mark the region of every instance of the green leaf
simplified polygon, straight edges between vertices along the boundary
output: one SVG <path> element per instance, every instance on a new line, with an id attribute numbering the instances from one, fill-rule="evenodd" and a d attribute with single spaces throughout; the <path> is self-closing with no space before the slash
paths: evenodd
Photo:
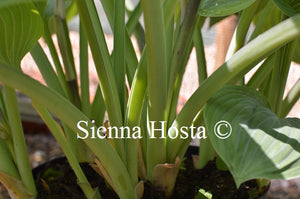
<path id="1" fill-rule="evenodd" d="M 297 39 L 296 42 L 294 56 L 293 54 L 292 61 L 293 61 L 299 64 L 300 64 L 300 55 L 299 57 L 300 51 L 300 39 Z"/>
<path id="2" fill-rule="evenodd" d="M 294 16 L 295 15 L 300 12 L 300 1 L 298 0 L 273 0 L 273 1 L 280 9 L 284 14 L 290 17 Z"/>
<path id="3" fill-rule="evenodd" d="M 238 187 L 243 182 L 253 178 L 276 179 L 288 179 L 300 176 L 300 119 L 294 118 L 283 119 L 279 118 L 268 108 L 268 104 L 263 96 L 257 91 L 240 86 L 226 86 L 217 92 L 215 96 L 209 100 L 204 111 L 205 122 L 207 127 L 208 135 L 213 146 L 218 154 L 228 167 L 234 178 Z M 216 135 L 225 137 L 225 134 L 231 132 L 231 135 L 225 139 L 219 139 Z M 216 126 L 219 121 L 223 121 L 222 125 Z M 227 125 L 224 121 L 228 121 Z"/>
<path id="4" fill-rule="evenodd" d="M 44 14 L 47 3 L 47 0 L 41 0 L 37 1 L 33 1 L 35 8 L 37 9 L 41 16 Z"/>
<path id="5" fill-rule="evenodd" d="M 66 1 L 66 18 L 67 22 L 70 22 L 77 14 L 78 16 L 78 12 L 76 2 L 73 0 L 70 0 Z"/>
<path id="6" fill-rule="evenodd" d="M 34 199 L 37 197 L 35 197 L 25 189 L 24 184 L 19 179 L 15 178 L 14 177 L 0 171 L 0 180 L 5 186 L 6 187 L 11 198 L 17 198 L 15 199 L 22 198 L 30 199 Z"/>
<path id="7" fill-rule="evenodd" d="M 0 3 L 0 8 L 11 6 L 19 4 L 32 2 L 36 3 L 46 1 L 44 0 L 1 0 Z"/>
<path id="8" fill-rule="evenodd" d="M 258 30 L 254 30 L 257 31 L 256 34 L 257 35 L 258 35 L 264 32 L 273 27 L 281 21 L 281 13 L 280 9 L 272 3 L 273 4 L 267 5 L 269 7 L 256 14 L 253 21 L 256 27 L 259 26 L 259 32 Z"/>
<path id="9" fill-rule="evenodd" d="M 216 157 L 216 165 L 218 169 L 224 171 L 228 171 L 228 167 L 227 166 L 224 162 L 220 157 Z"/>
<path id="10" fill-rule="evenodd" d="M 207 192 L 203 189 L 199 189 L 198 194 L 198 199 L 211 199 L 212 198 L 212 194 L 209 192 Z"/>
<path id="11" fill-rule="evenodd" d="M 281 21 L 281 15 L 282 15 L 281 11 L 278 6 L 277 6 L 272 3 L 273 6 L 269 8 L 271 9 L 267 12 L 266 13 L 264 12 L 263 11 L 257 14 L 254 19 L 254 23 L 256 26 L 257 28 L 258 26 L 261 27 L 254 31 L 254 35 L 251 36 L 251 39 L 271 28 L 277 24 Z M 297 63 L 300 63 L 300 55 L 299 57 L 300 51 L 300 39 L 297 39 L 296 42 L 294 56 L 293 54 L 292 61 L 293 61 Z M 300 8 L 298 8 L 298 13 L 300 10 Z"/>
<path id="12" fill-rule="evenodd" d="M 209 20 L 209 27 L 213 27 L 213 26 L 227 17 L 228 16 L 224 16 L 220 17 L 210 17 Z"/>
<path id="13" fill-rule="evenodd" d="M 0 52 L 0 60 L 13 65 L 18 66 L 21 60 L 25 55 L 34 45 L 43 33 L 43 25 L 39 13 L 31 1 L 27 1 L 27 3 L 21 3 L 4 7 L 0 6 L 0 45 L 1 43 Z"/>
<path id="14" fill-rule="evenodd" d="M 202 0 L 200 4 L 200 6 L 199 11 L 200 15 L 212 17 L 217 17 L 230 15 L 240 11 L 246 8 L 255 2 L 255 0 Z"/>
<path id="15" fill-rule="evenodd" d="M 41 1 L 46 1 L 46 5 L 45 8 L 45 12 L 43 12 L 42 18 L 49 23 L 56 23 L 52 21 L 54 17 L 55 14 L 54 13 L 56 2 L 57 1 L 49 0 L 48 1 L 44 0 L 39 0 Z M 70 22 L 78 13 L 76 2 L 73 0 L 66 0 L 65 3 L 66 8 L 65 12 L 67 22 Z M 48 24 L 48 25 L 52 26 L 50 25 L 56 26 L 52 24 Z M 53 28 L 55 27 L 50 27 Z"/>

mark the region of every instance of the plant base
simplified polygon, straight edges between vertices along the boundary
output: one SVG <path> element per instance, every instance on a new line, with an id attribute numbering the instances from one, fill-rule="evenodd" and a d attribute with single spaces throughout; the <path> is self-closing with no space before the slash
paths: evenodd
<path id="1" fill-rule="evenodd" d="M 201 188 L 212 193 L 214 199 L 253 199 L 257 198 L 261 199 L 263 198 L 258 192 L 258 187 L 255 180 L 249 181 L 241 185 L 240 189 L 236 189 L 233 179 L 230 173 L 226 171 L 218 171 L 213 160 L 203 169 L 199 170 L 193 169 L 192 161 L 189 157 L 185 161 L 185 169 L 180 170 L 172 199 L 193 199 L 198 190 Z M 84 199 L 85 197 L 77 184 L 76 177 L 65 158 L 59 158 L 38 167 L 33 171 L 38 191 L 38 198 L 41 199 L 53 198 L 60 199 L 70 198 L 77 199 Z M 87 163 L 81 164 L 82 168 L 93 187 L 99 187 L 102 198 L 109 199 L 118 199 L 118 196 L 109 188 L 107 184 Z M 165 199 L 162 192 L 160 192 L 149 182 L 145 182 L 145 190 L 143 199 Z"/>

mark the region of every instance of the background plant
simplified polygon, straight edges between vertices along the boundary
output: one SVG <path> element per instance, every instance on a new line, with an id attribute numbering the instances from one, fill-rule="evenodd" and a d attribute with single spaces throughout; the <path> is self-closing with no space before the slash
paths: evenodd
<path id="1" fill-rule="evenodd" d="M 201 168 L 217 154 L 219 160 L 223 161 L 234 176 L 237 185 L 246 180 L 254 178 L 289 178 L 299 176 L 299 146 L 299 119 L 281 120 L 276 117 L 284 118 L 300 96 L 299 80 L 285 99 L 283 95 L 289 67 L 292 60 L 297 60 L 296 40 L 300 34 L 299 4 L 294 1 L 261 1 L 249 0 L 245 1 L 191 0 L 187 1 L 171 0 L 142 0 L 132 11 L 126 10 L 125 1 L 100 0 L 104 9 L 114 36 L 114 51 L 109 53 L 105 38 L 94 2 L 87 0 L 65 1 L 41 1 L 9 0 L 1 2 L 1 26 L 5 31 L 1 31 L 0 79 L 4 86 L 1 99 L 1 107 L 3 118 L 3 126 L 10 130 L 2 136 L 3 148 L 1 158 L 1 180 L 7 187 L 16 179 L 20 185 L 19 195 L 23 195 L 24 188 L 32 198 L 36 194 L 31 175 L 22 177 L 30 172 L 27 154 L 23 154 L 26 148 L 19 119 L 14 88 L 18 89 L 32 99 L 33 104 L 58 141 L 76 174 L 80 185 L 88 199 L 100 197 L 99 193 L 90 186 L 79 165 L 83 161 L 94 162 L 121 199 L 139 197 L 143 190 L 143 181 L 148 180 L 158 187 L 163 187 L 166 195 L 171 196 L 181 161 L 191 139 L 149 139 L 147 128 L 148 121 L 164 121 L 172 130 L 169 135 L 175 136 L 174 128 L 193 125 L 206 125 L 210 139 L 201 140 L 197 167 Z M 215 17 L 226 16 L 235 13 L 239 13 L 239 21 L 226 62 L 208 78 L 206 71 L 206 64 L 201 29 L 206 17 Z M 94 126 L 103 125 L 104 111 L 107 111 L 110 125 L 118 127 L 125 126 L 140 126 L 143 130 L 143 140 L 126 139 L 85 139 L 84 141 L 76 139 L 77 121 L 94 119 Z M 198 68 L 199 87 L 187 102 L 177 116 L 176 109 L 181 82 L 187 61 L 193 47 L 196 48 Z M 78 11 L 80 18 L 80 63 L 79 80 L 77 76 L 67 23 Z M 45 86 L 23 74 L 19 67 L 21 59 L 29 50 L 46 82 Z M 244 133 L 236 134 L 226 142 L 221 142 L 215 138 L 212 130 L 214 121 L 226 119 L 234 125 L 234 131 Z M 90 100 L 87 51 L 90 46 L 99 80 L 99 85 L 94 98 Z M 37 41 L 41 34 L 50 50 L 53 65 Z M 263 62 L 249 82 L 244 82 L 243 76 L 261 61 Z M 221 89 L 217 94 L 224 97 L 211 97 L 226 84 L 238 84 L 257 89 L 260 94 L 240 86 Z M 256 119 L 265 115 L 270 116 L 270 121 L 262 125 L 248 122 L 257 114 Z M 139 60 L 129 37 L 135 34 L 142 54 Z M 228 112 L 218 111 L 219 106 L 231 98 L 239 101 L 226 105 Z M 261 157 L 253 166 L 254 151 L 261 147 Z M 246 36 L 253 21 L 257 26 L 248 40 Z M 245 104 L 252 104 L 246 107 L 252 114 L 238 113 Z M 265 142 L 255 142 L 263 133 L 268 134 Z M 56 50 L 51 34 L 56 34 L 59 46 Z M 236 154 L 224 153 L 224 148 L 240 151 Z M 63 128 L 53 119 L 51 113 L 59 118 Z M 270 163 L 269 170 L 262 169 L 267 159 Z M 270 12 L 279 17 L 265 20 Z M 289 154 L 288 158 L 277 158 L 279 153 Z M 138 20 L 143 13 L 145 29 Z M 252 168 L 257 171 L 244 172 L 240 168 Z M 256 113 L 258 107 L 263 109 L 264 113 Z M 130 18 L 125 24 L 125 12 Z M 208 104 L 203 113 L 203 108 L 210 98 Z M 278 146 L 282 146 L 283 150 L 278 152 Z M 273 123 L 280 124 L 271 129 Z M 233 162 L 230 157 L 238 157 Z M 272 156 L 265 156 L 271 151 Z M 235 119 L 236 114 L 242 118 Z M 241 92 L 246 95 L 238 96 Z"/>

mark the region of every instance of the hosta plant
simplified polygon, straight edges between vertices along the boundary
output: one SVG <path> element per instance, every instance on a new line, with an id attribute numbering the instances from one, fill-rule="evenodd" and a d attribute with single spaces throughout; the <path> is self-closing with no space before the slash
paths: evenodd
<path id="1" fill-rule="evenodd" d="M 133 9 L 129 9 L 130 0 L 100 0 L 113 33 L 114 42 L 112 54 L 109 51 L 94 1 L 86 0 L 1 0 L 0 5 L 0 81 L 3 85 L 0 97 L 1 119 L 0 181 L 6 186 L 13 198 L 36 198 L 37 192 L 32 177 L 18 109 L 15 91 L 20 91 L 32 99 L 32 103 L 59 143 L 78 179 L 78 183 L 87 198 L 101 198 L 99 191 L 92 187 L 80 167 L 79 162 L 90 162 L 100 172 L 121 199 L 141 198 L 144 190 L 143 182 L 148 181 L 162 190 L 167 197 L 171 197 L 179 169 L 192 137 L 200 137 L 199 158 L 195 165 L 199 169 L 203 168 L 209 160 L 216 158 L 219 166 L 230 171 L 238 187 L 243 182 L 256 178 L 263 182 L 270 179 L 288 179 L 300 176 L 300 120 L 296 118 L 284 119 L 300 96 L 300 83 L 299 79 L 284 98 L 284 92 L 288 76 L 288 72 L 292 61 L 299 61 L 300 13 L 299 2 L 290 0 L 200 0 L 141 0 Z M 206 19 L 214 20 L 236 13 L 240 17 L 227 56 L 227 61 L 208 77 L 201 29 Z M 193 48 L 196 48 L 199 86 L 178 114 L 176 110 L 180 87 L 187 62 Z M 22 58 L 29 51 L 45 81 L 44 85 L 24 74 L 20 66 Z M 80 22 L 80 55 L 73 54 L 67 23 L 75 14 L 79 14 Z M 88 67 L 88 46 L 91 51 L 99 82 L 94 98 L 90 99 Z M 244 81 L 244 76 L 255 66 L 259 67 L 249 81 Z M 39 38 L 43 39 L 50 51 L 51 57 L 47 56 L 40 44 Z M 136 37 L 141 55 L 140 59 L 133 47 L 132 36 Z M 75 70 L 74 56 L 80 56 L 79 72 Z M 57 35 L 58 48 L 55 47 L 52 35 Z M 103 118 L 106 111 L 108 116 L 108 122 Z M 254 30 L 250 31 L 250 24 L 254 25 Z"/>

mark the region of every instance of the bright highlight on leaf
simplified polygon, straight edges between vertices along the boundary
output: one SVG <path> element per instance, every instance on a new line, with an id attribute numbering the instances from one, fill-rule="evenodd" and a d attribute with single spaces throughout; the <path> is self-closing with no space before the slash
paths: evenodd
<path id="1" fill-rule="evenodd" d="M 275 179 L 288 179 L 300 176 L 300 120 L 296 118 L 280 119 L 269 109 L 265 99 L 257 91 L 240 86 L 225 86 L 208 102 L 204 111 L 204 115 L 208 133 L 210 140 L 217 153 L 225 163 L 234 177 L 235 181 L 238 186 L 245 181 L 256 178 Z M 214 129 L 214 125 L 221 120 L 226 120 L 232 125 L 232 133 L 230 137 L 225 140 L 220 139 L 215 136 Z"/>

